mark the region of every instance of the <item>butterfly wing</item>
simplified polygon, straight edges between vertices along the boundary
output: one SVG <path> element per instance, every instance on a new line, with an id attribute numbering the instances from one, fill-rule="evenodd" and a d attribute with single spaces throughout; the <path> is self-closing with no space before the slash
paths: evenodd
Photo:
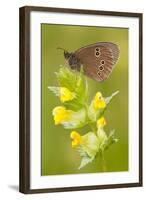
<path id="1" fill-rule="evenodd" d="M 119 49 L 117 45 L 113 43 L 105 42 L 100 42 L 87 46 L 83 47 L 75 51 L 75 55 L 80 61 L 80 62 L 83 66 L 85 74 L 91 78 L 97 81 L 102 81 L 107 79 L 111 73 L 119 57 Z"/>

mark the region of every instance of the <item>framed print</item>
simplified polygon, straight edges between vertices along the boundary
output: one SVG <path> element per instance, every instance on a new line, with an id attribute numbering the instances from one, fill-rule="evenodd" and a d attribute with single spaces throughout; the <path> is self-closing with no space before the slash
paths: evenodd
<path id="1" fill-rule="evenodd" d="M 142 13 L 136 13 L 86 10 L 57 8 L 37 7 L 31 7 L 27 6 L 20 8 L 20 192 L 28 194 L 33 193 L 67 191 L 85 190 L 126 187 L 131 187 L 142 186 Z"/>

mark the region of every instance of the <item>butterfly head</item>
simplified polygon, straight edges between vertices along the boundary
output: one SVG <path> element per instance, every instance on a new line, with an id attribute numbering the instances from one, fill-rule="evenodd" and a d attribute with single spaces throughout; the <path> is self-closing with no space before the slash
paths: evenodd
<path id="1" fill-rule="evenodd" d="M 81 66 L 80 60 L 76 57 L 75 53 L 70 53 L 66 50 L 62 48 L 61 49 L 60 47 L 56 49 L 60 49 L 64 51 L 64 57 L 72 70 L 76 70 L 80 71 L 80 64 Z"/>
<path id="2" fill-rule="evenodd" d="M 71 56 L 73 54 L 66 51 L 64 51 L 64 56 L 67 61 Z"/>

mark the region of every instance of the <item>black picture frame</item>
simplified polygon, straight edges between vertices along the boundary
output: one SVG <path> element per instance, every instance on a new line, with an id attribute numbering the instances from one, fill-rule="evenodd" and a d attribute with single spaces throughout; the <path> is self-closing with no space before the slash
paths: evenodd
<path id="1" fill-rule="evenodd" d="M 119 12 L 107 11 L 86 10 L 74 9 L 60 8 L 42 7 L 26 6 L 20 8 L 19 16 L 20 18 L 20 72 L 19 76 L 20 80 L 20 91 L 19 89 L 20 95 L 20 131 L 19 138 L 20 136 L 19 145 L 19 158 L 20 162 L 19 163 L 20 167 L 19 191 L 26 194 L 38 193 L 53 192 L 69 191 L 90 190 L 103 189 L 112 188 L 135 187 L 142 186 L 142 36 L 143 33 L 142 28 L 142 13 Z M 82 14 L 94 15 L 117 16 L 123 16 L 137 18 L 139 19 L 139 181 L 135 183 L 117 184 L 107 185 L 85 186 L 58 188 L 31 189 L 30 188 L 30 133 L 30 125 L 31 127 L 30 120 L 30 84 L 30 14 L 32 11 L 49 12 L 59 12 L 69 14 L 67 13 Z"/>

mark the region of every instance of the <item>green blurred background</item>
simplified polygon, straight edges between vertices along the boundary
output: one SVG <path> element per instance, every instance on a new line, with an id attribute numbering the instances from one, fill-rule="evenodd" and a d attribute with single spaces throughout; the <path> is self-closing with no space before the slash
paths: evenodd
<path id="1" fill-rule="evenodd" d="M 118 90 L 120 91 L 108 108 L 105 114 L 105 118 L 107 119 L 107 125 L 104 130 L 109 131 L 115 128 L 116 136 L 119 140 L 116 144 L 112 145 L 105 153 L 106 167 L 108 172 L 124 171 L 128 171 L 128 29 L 120 28 L 90 27 L 61 25 L 42 24 L 41 29 L 42 34 L 41 38 L 42 42 L 42 94 L 41 99 L 42 97 L 42 149 L 41 158 L 42 162 L 41 171 L 41 175 L 53 175 L 86 173 L 101 172 L 101 168 L 100 161 L 96 160 L 89 164 L 81 170 L 78 170 L 81 158 L 75 150 L 71 148 L 70 130 L 66 130 L 60 125 L 55 126 L 52 114 L 53 107 L 60 105 L 60 102 L 58 98 L 48 90 L 47 86 L 57 86 L 57 80 L 54 72 L 58 71 L 60 65 L 66 65 L 62 50 L 57 50 L 57 47 L 61 47 L 66 49 L 70 52 L 74 51 L 79 48 L 90 44 L 102 41 L 116 43 L 120 48 L 120 58 L 109 79 L 101 83 L 95 81 L 88 78 L 90 97 L 91 100 L 97 91 L 101 91 L 104 96 L 109 96 L 114 92 Z M 85 127 L 77 131 L 82 134 L 87 133 L 89 127 Z"/>

